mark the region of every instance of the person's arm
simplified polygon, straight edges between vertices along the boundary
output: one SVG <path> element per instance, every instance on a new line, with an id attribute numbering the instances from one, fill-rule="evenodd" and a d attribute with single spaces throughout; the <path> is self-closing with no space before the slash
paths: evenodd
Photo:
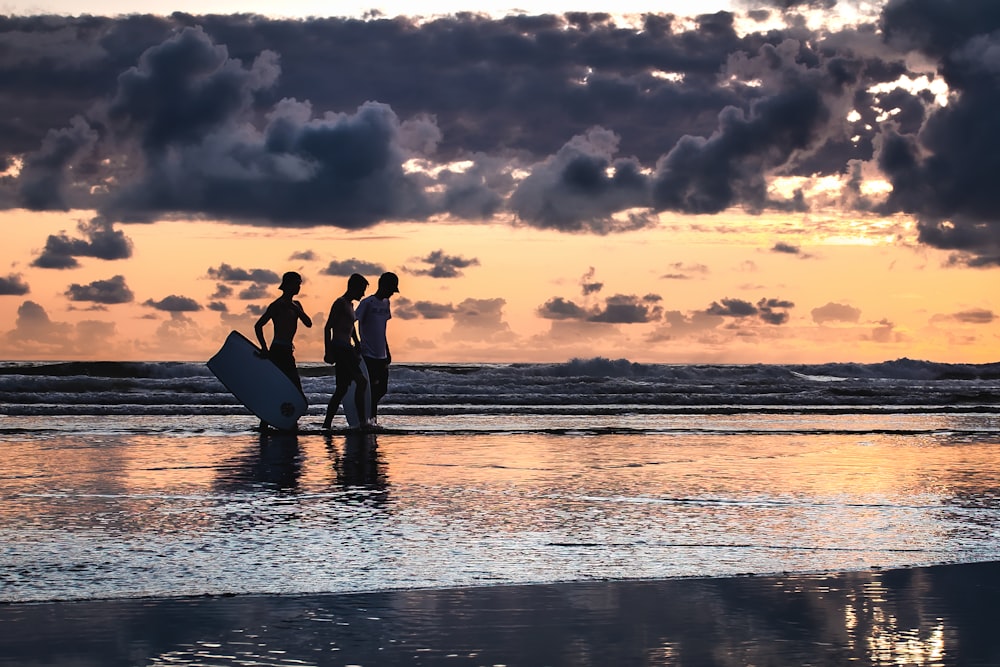
<path id="1" fill-rule="evenodd" d="M 268 307 L 254 325 L 255 334 L 259 343 L 262 355 L 265 355 L 268 351 L 263 329 L 266 324 L 272 318 L 271 306 Z"/>
<path id="2" fill-rule="evenodd" d="M 294 305 L 297 317 L 306 325 L 304 326 L 311 328 L 312 326 L 312 321 L 310 317 L 305 313 L 304 309 L 299 301 L 293 300 L 292 303 Z"/>
<path id="3" fill-rule="evenodd" d="M 326 320 L 324 327 L 324 342 L 327 347 L 334 341 L 334 323 L 337 316 L 336 310 L 337 302 L 336 299 L 331 306 L 330 312 Z"/>

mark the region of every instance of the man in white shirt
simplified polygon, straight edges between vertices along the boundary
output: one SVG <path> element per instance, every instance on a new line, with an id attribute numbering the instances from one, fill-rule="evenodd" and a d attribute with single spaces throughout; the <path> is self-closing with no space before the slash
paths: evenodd
<path id="1" fill-rule="evenodd" d="M 362 354 L 369 372 L 371 395 L 371 407 L 370 424 L 377 424 L 377 411 L 378 403 L 387 392 L 389 368 L 391 356 L 386 334 L 387 322 L 391 319 L 390 300 L 391 296 L 399 291 L 397 274 L 387 271 L 379 277 L 377 291 L 372 295 L 362 300 L 356 308 L 356 314 L 360 336 Z"/>

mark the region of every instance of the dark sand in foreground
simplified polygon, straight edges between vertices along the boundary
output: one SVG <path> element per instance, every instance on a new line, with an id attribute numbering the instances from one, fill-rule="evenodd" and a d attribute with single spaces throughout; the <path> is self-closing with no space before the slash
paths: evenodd
<path id="1" fill-rule="evenodd" d="M 490 665 L 524 666 L 561 665 L 1000 665 L 1000 563 L 975 564 L 838 574 L 583 583 L 327 595 L 221 597 L 0 604 L 0 665 L 24 667 L 39 665 L 112 667 L 122 665 Z"/>

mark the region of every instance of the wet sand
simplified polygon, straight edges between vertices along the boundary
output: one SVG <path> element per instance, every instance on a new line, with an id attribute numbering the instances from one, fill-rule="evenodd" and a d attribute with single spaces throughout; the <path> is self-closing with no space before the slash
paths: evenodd
<path id="1" fill-rule="evenodd" d="M 212 597 L 0 604 L 0 666 L 261 665 L 501 665 L 514 666 L 573 665 L 1000 665 L 999 615 L 1000 563 L 972 564 L 830 574 L 607 582 L 395 591 L 353 594 Z"/>

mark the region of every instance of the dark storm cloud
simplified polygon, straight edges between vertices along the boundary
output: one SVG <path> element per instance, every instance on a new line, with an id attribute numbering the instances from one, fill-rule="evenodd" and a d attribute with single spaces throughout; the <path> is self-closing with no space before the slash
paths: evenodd
<path id="1" fill-rule="evenodd" d="M 5 277 L 0 275 L 0 295 L 24 295 L 30 292 L 30 286 L 24 280 L 22 274 L 10 274 Z"/>
<path id="2" fill-rule="evenodd" d="M 641 174 L 641 166 L 636 159 L 612 159 L 618 145 L 618 137 L 607 130 L 596 128 L 586 134 L 574 138 L 557 152 L 555 156 L 538 166 L 518 186 L 510 197 L 510 206 L 520 219 L 534 226 L 572 231 L 590 231 L 601 233 L 619 229 L 644 226 L 646 219 L 633 217 L 623 224 L 611 219 L 612 214 L 629 208 L 647 207 L 649 203 L 647 178 Z"/>
<path id="3" fill-rule="evenodd" d="M 347 277 L 355 273 L 363 275 L 379 275 L 384 272 L 384 268 L 379 264 L 354 258 L 344 260 L 332 261 L 320 272 L 326 275 Z"/>
<path id="4" fill-rule="evenodd" d="M 425 269 L 409 269 L 410 273 L 437 278 L 452 278 L 459 277 L 463 274 L 463 270 L 472 266 L 479 266 L 479 261 L 475 258 L 466 258 L 445 254 L 443 250 L 437 250 L 418 260 L 430 267 Z"/>
<path id="5" fill-rule="evenodd" d="M 46 135 L 39 149 L 29 154 L 25 159 L 19 179 L 21 205 L 32 210 L 67 210 L 73 206 L 84 205 L 88 199 L 84 194 L 73 191 L 90 184 L 71 182 L 71 169 L 79 164 L 94 148 L 98 140 L 98 133 L 81 117 L 77 116 L 72 119 L 68 128 L 50 130 Z"/>
<path id="6" fill-rule="evenodd" d="M 937 62 L 937 71 L 953 93 L 947 106 L 934 108 L 918 132 L 908 132 L 901 128 L 885 132 L 877 159 L 893 186 L 885 211 L 912 213 L 918 220 L 920 240 L 932 246 L 964 253 L 966 263 L 975 266 L 1000 266 L 1000 191 L 995 184 L 995 175 L 1000 167 L 1000 130 L 995 120 L 1000 100 L 1000 4 L 986 0 L 891 0 L 884 9 L 882 21 L 887 41 L 897 47 L 919 51 Z"/>
<path id="7" fill-rule="evenodd" d="M 0 164 L 21 164 L 20 173 L 0 181 L 0 206 L 44 209 L 91 208 L 111 221 L 148 221 L 182 215 L 281 226 L 333 225 L 353 229 L 399 219 L 426 221 L 441 213 L 478 221 L 505 212 L 529 225 L 566 231 L 603 233 L 647 226 L 657 211 L 712 214 L 737 206 L 751 212 L 805 210 L 811 203 L 802 191 L 781 199 L 767 188 L 771 176 L 854 175 L 860 162 L 875 159 L 895 188 L 880 212 L 903 212 L 917 217 L 922 242 L 952 251 L 968 265 L 1000 265 L 1000 236 L 995 218 L 1000 191 L 988 182 L 1000 164 L 1000 132 L 992 118 L 1000 100 L 997 54 L 1000 10 L 993 0 L 890 0 L 875 24 L 813 31 L 796 12 L 830 7 L 834 0 L 772 0 L 751 6 L 785 17 L 786 27 L 740 35 L 730 12 L 697 16 L 692 26 L 667 15 L 645 15 L 638 29 L 620 25 L 608 14 L 489 17 L 466 14 L 423 21 L 402 18 L 273 20 L 257 16 L 0 17 Z M 937 107 L 927 92 L 869 92 L 873 85 L 921 75 L 907 64 L 930 61 L 955 94 L 947 107 Z M 42 266 L 75 266 L 74 254 L 57 253 L 38 258 Z M 857 190 L 848 204 L 866 212 L 876 206 Z"/>
<path id="8" fill-rule="evenodd" d="M 146 300 L 143 305 L 159 310 L 172 313 L 194 312 L 202 310 L 202 306 L 193 299 L 189 297 L 174 295 L 170 295 L 158 301 L 151 299 Z"/>
<path id="9" fill-rule="evenodd" d="M 102 304 L 113 304 L 128 303 L 134 301 L 134 294 L 127 286 L 124 276 L 117 275 L 109 279 L 94 281 L 86 285 L 73 283 L 69 286 L 65 294 L 72 301 L 87 301 Z"/>
<path id="10" fill-rule="evenodd" d="M 64 269 L 80 266 L 77 257 L 92 257 L 107 260 L 125 259 L 132 256 L 132 242 L 119 230 L 115 230 L 110 223 L 94 220 L 88 223 L 80 223 L 77 228 L 85 238 L 71 238 L 64 233 L 49 236 L 41 254 L 32 263 L 32 267 Z"/>
<path id="11" fill-rule="evenodd" d="M 257 268 L 251 269 L 245 269 L 232 266 L 226 263 L 222 263 L 219 267 L 210 267 L 207 271 L 208 276 L 213 279 L 224 282 L 251 282 L 267 284 L 276 284 L 280 282 L 280 278 L 276 272 L 270 270 Z"/>
<path id="12" fill-rule="evenodd" d="M 773 325 L 785 324 L 789 318 L 788 310 L 794 307 L 794 303 L 786 300 L 770 298 L 762 298 L 755 304 L 741 299 L 725 298 L 711 304 L 704 312 L 704 314 L 721 317 L 728 317 L 737 319 L 756 318 Z"/>
<path id="13" fill-rule="evenodd" d="M 387 219 L 424 218 L 430 211 L 418 177 L 405 174 L 403 164 L 411 154 L 404 146 L 408 138 L 433 123 L 425 120 L 401 121 L 388 105 L 366 101 L 353 113 L 315 116 L 309 103 L 283 99 L 268 113 L 262 132 L 246 129 L 253 115 L 253 97 L 274 84 L 280 72 L 277 54 L 263 50 L 248 68 L 228 55 L 227 47 L 215 44 L 201 28 L 190 28 L 144 54 L 138 66 L 121 75 L 119 90 L 108 111 L 110 122 L 123 133 L 139 138 L 145 168 L 139 177 L 106 200 L 101 210 L 114 219 L 139 220 L 179 212 L 289 225 L 332 224 L 349 228 L 365 227 Z"/>
<path id="14" fill-rule="evenodd" d="M 685 135 L 658 162 L 652 181 L 653 206 L 658 210 L 671 210 L 689 213 L 718 213 L 734 205 L 741 205 L 752 213 L 768 208 L 801 209 L 804 203 L 796 198 L 786 201 L 771 200 L 767 191 L 767 175 L 779 169 L 793 173 L 798 159 L 820 148 L 834 133 L 844 131 L 843 126 L 833 122 L 833 111 L 843 105 L 857 79 L 861 63 L 838 58 L 822 59 L 815 54 L 803 53 L 803 45 L 792 39 L 777 45 L 764 44 L 754 53 L 735 53 L 727 66 L 727 72 L 740 80 L 761 82 L 762 94 L 745 107 L 729 106 L 718 114 L 718 128 L 711 136 Z"/>

